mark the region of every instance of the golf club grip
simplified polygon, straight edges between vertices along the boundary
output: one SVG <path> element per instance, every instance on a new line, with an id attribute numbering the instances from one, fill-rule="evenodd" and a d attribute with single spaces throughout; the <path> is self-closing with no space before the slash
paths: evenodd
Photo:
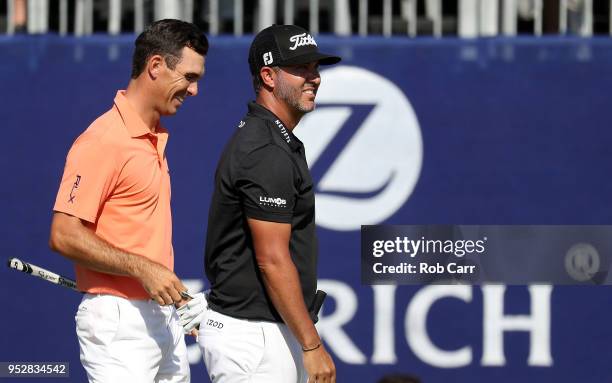
<path id="1" fill-rule="evenodd" d="M 318 314 L 325 299 L 327 295 L 324 291 L 320 290 L 317 290 L 311 307 L 309 311 L 310 311 L 311 319 L 312 319 L 314 323 L 318 322 Z"/>
<path id="2" fill-rule="evenodd" d="M 23 262 L 17 258 L 12 258 L 8 260 L 8 267 L 40 278 L 45 280 L 51 283 L 59 285 L 78 291 L 77 286 L 75 281 L 57 274 L 45 269 L 27 262 Z"/>

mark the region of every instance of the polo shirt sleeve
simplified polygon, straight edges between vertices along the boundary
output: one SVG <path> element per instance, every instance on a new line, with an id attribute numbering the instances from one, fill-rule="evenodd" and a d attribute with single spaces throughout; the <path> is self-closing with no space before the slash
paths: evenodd
<path id="1" fill-rule="evenodd" d="M 282 149 L 275 145 L 270 144 L 251 152 L 240 162 L 234 184 L 241 198 L 246 217 L 267 221 L 283 223 L 291 223 L 296 196 L 296 190 L 294 184 L 294 172 L 292 160 Z"/>
<path id="2" fill-rule="evenodd" d="M 96 222 L 104 203 L 111 194 L 117 182 L 118 173 L 116 169 L 114 152 L 100 142 L 83 142 L 78 138 L 68 153 L 62 178 L 53 210 L 71 215 L 92 223 Z"/>

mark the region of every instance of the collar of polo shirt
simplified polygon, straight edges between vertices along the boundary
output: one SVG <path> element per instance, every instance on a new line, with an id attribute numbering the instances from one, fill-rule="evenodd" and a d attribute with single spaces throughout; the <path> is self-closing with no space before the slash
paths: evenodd
<path id="1" fill-rule="evenodd" d="M 263 106 L 255 102 L 250 102 L 248 105 L 249 111 L 256 116 L 266 120 L 271 121 L 276 128 L 275 130 L 281 137 L 289 146 L 293 151 L 297 151 L 303 147 L 303 143 L 288 129 L 287 129 L 282 121 L 272 112 Z"/>

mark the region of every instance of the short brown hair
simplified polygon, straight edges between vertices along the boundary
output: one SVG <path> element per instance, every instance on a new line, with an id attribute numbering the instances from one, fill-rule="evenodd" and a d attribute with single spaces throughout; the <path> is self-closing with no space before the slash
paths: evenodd
<path id="1" fill-rule="evenodd" d="M 131 78 L 136 78 L 142 73 L 149 58 L 154 55 L 159 55 L 163 56 L 169 68 L 172 70 L 181 59 L 181 52 L 184 47 L 189 47 L 199 54 L 203 56 L 207 54 L 209 46 L 207 38 L 196 25 L 179 20 L 171 19 L 163 19 L 153 23 L 142 32 L 137 38 L 135 42 L 135 48 L 133 56 Z"/>

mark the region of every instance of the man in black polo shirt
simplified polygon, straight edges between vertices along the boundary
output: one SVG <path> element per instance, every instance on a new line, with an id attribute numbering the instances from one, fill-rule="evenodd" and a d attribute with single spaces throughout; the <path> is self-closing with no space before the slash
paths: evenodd
<path id="1" fill-rule="evenodd" d="M 316 289 L 317 243 L 315 232 L 315 211 L 314 190 L 302 143 L 291 133 L 304 114 L 314 109 L 316 92 L 321 82 L 318 65 L 339 63 L 340 58 L 319 52 L 315 41 L 305 29 L 291 25 L 276 25 L 259 32 L 249 50 L 249 63 L 257 98 L 248 105 L 248 113 L 238 124 L 238 129 L 224 150 L 216 172 L 214 192 L 210 209 L 205 260 L 207 276 L 210 282 L 209 309 L 200 328 L 199 341 L 212 382 L 306 382 L 335 382 L 335 365 L 322 344 L 309 312 L 314 303 Z"/>

